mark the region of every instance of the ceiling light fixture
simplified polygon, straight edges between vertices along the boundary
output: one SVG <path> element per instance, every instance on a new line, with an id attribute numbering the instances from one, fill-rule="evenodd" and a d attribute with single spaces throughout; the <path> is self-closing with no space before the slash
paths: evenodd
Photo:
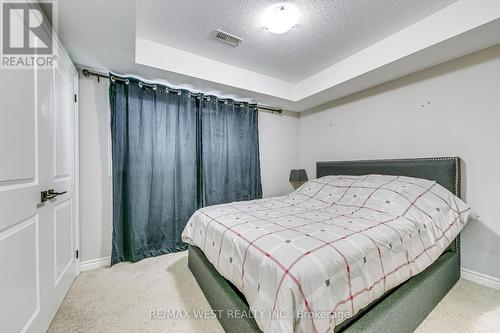
<path id="1" fill-rule="evenodd" d="M 263 16 L 263 24 L 266 29 L 273 33 L 278 34 L 282 34 L 290 30 L 294 26 L 295 26 L 299 19 L 300 13 L 297 7 L 290 3 L 277 3 L 267 8 Z"/>

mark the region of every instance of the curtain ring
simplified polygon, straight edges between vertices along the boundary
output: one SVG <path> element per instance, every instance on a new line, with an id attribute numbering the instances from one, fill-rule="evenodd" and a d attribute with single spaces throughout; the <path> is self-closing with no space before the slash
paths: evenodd
<path id="1" fill-rule="evenodd" d="M 111 75 L 110 78 L 110 80 L 113 82 L 111 83 L 115 83 L 117 82 L 117 78 L 115 76 Z M 129 79 L 119 79 L 127 85 L 129 84 Z"/>
<path id="2" fill-rule="evenodd" d="M 139 81 L 138 84 L 140 88 L 148 87 L 155 91 L 157 90 L 157 85 L 155 84 L 145 84 Z"/>

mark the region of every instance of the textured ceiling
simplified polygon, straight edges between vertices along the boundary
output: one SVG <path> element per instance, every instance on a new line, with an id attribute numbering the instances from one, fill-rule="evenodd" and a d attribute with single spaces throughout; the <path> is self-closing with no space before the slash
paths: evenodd
<path id="1" fill-rule="evenodd" d="M 275 35 L 265 30 L 261 23 L 261 16 L 266 7 L 278 1 L 234 0 L 189 0 L 177 1 L 149 0 L 137 2 L 137 35 L 160 43 L 219 61 L 292 82 L 297 82 L 319 71 L 410 25 L 456 1 L 452 0 L 300 0 L 291 1 L 301 10 L 301 17 L 297 26 L 285 34 Z M 211 35 L 216 28 L 243 37 L 243 42 L 236 49 L 213 39 Z"/>
<path id="2" fill-rule="evenodd" d="M 496 0 L 417 0 L 361 0 L 297 1 L 304 14 L 299 25 L 290 32 L 280 36 L 267 33 L 258 22 L 259 10 L 268 6 L 270 1 L 214 0 L 199 1 L 189 0 L 168 1 L 146 0 L 60 0 L 58 4 L 58 34 L 75 64 L 93 69 L 137 76 L 151 81 L 235 99 L 281 107 L 291 111 L 303 111 L 376 85 L 500 43 L 500 2 Z M 210 38 L 213 29 L 223 29 L 246 38 L 238 48 L 232 48 Z M 148 30 L 146 26 L 158 21 L 165 27 Z M 155 9 L 151 15 L 145 13 L 151 8 Z M 147 38 L 163 41 L 156 44 Z M 271 76 L 285 78 L 290 81 L 280 80 Z M 145 41 L 156 46 L 146 46 Z M 409 25 L 406 29 L 395 31 Z"/>

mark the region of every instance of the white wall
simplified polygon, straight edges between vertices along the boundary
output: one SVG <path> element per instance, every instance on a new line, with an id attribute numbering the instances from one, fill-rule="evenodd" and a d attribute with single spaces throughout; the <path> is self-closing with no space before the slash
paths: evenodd
<path id="1" fill-rule="evenodd" d="M 299 121 L 297 113 L 285 113 L 282 115 L 274 114 L 267 112 L 259 112 L 259 131 L 261 175 L 264 197 L 278 196 L 292 192 L 293 188 L 288 180 L 291 169 L 297 169 L 299 162 L 299 153 L 298 149 L 299 145 Z"/>
<path id="2" fill-rule="evenodd" d="M 88 78 L 81 76 L 79 81 L 80 135 L 80 232 L 80 248 L 82 264 L 90 268 L 98 266 L 101 259 L 109 257 L 111 252 L 112 218 L 112 207 L 111 156 L 109 130 L 110 113 L 108 95 L 108 80 L 102 80 L 99 84 L 95 78 Z M 264 196 L 275 196 L 285 194 L 293 190 L 288 180 L 290 170 L 298 166 L 298 118 L 296 113 L 286 113 L 281 115 L 264 112 L 259 112 L 259 131 L 261 166 L 261 173 Z M 97 263 L 89 264 L 96 259 Z"/>
<path id="3" fill-rule="evenodd" d="M 109 127 L 110 113 L 108 98 L 108 84 L 105 80 L 98 83 L 96 79 L 91 79 L 80 76 L 79 85 L 80 139 L 80 251 L 82 263 L 101 258 L 110 257 L 111 251 L 112 219 L 112 181 L 111 174 L 110 131 Z"/>
<path id="4" fill-rule="evenodd" d="M 462 239 L 462 259 L 464 268 L 500 279 L 500 151 L 500 45 L 382 85 L 301 114 L 299 123 L 300 131 L 300 165 L 307 169 L 309 176 L 315 176 L 315 161 L 442 156 L 460 156 L 465 163 L 465 199 L 481 217 L 465 227 Z"/>

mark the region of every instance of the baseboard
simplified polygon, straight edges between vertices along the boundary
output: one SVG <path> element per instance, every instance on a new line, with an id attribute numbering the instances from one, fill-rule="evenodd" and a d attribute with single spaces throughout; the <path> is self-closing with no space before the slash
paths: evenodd
<path id="1" fill-rule="evenodd" d="M 467 280 L 495 289 L 500 290 L 500 279 L 480 273 L 465 268 L 461 268 L 461 277 Z M 80 271 L 86 271 L 100 268 L 110 266 L 111 257 L 104 257 L 80 262 Z"/>
<path id="2" fill-rule="evenodd" d="M 465 279 L 485 286 L 499 290 L 500 290 L 500 279 L 495 277 L 490 276 L 467 269 L 463 268 L 461 270 L 461 277 Z"/>
<path id="3" fill-rule="evenodd" d="M 80 271 L 86 271 L 104 267 L 110 266 L 111 261 L 111 257 L 105 257 L 101 258 L 98 258 L 84 261 L 80 262 Z"/>

